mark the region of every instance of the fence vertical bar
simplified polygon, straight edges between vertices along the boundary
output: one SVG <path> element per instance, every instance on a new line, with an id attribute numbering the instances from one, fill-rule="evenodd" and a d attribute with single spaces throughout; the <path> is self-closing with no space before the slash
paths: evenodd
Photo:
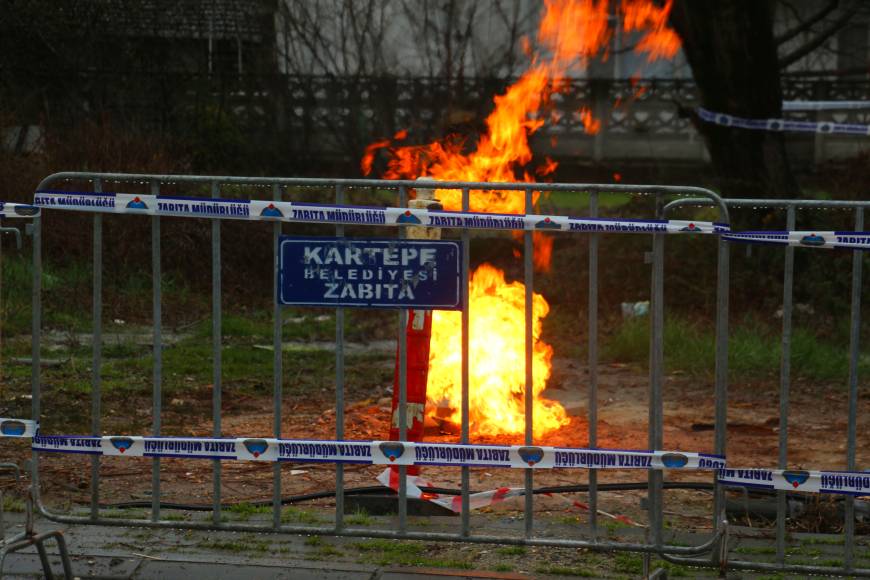
<path id="1" fill-rule="evenodd" d="M 345 405 L 345 359 L 344 354 L 345 310 L 341 307 L 337 307 L 335 315 L 335 339 L 336 345 L 335 366 L 336 390 L 335 427 L 336 439 L 340 440 L 344 439 L 345 433 L 344 417 Z M 344 528 L 344 507 L 345 503 L 344 488 L 344 467 L 343 463 L 337 463 L 335 475 L 336 479 L 336 495 L 335 528 L 338 533 Z M 335 203 L 342 206 L 345 201 L 344 186 L 339 184 L 335 188 Z M 346 235 L 344 225 L 340 224 L 336 226 L 336 236 L 342 238 Z"/>
<path id="2" fill-rule="evenodd" d="M 0 351 L 2 351 L 2 324 L 3 320 L 2 311 L 2 292 L 0 292 Z M 0 541 L 5 535 L 4 527 L 2 524 L 2 492 L 0 492 Z M 0 282 L 2 282 L 2 240 L 0 240 Z M 2 381 L 2 360 L 0 360 L 0 381 Z"/>
<path id="3" fill-rule="evenodd" d="M 461 443 L 466 444 L 470 443 L 469 422 L 469 370 L 469 329 L 470 323 L 469 300 L 470 236 L 468 229 L 463 229 L 461 234 L 462 248 L 462 262 L 461 277 L 462 299 L 461 372 Z M 461 534 L 464 538 L 470 535 L 470 503 L 469 499 L 470 483 L 470 471 L 468 466 L 463 466 L 461 470 Z M 470 192 L 468 188 L 462 188 L 462 211 L 467 212 L 470 207 Z"/>
<path id="4" fill-rule="evenodd" d="M 407 440 L 407 341 L 406 330 L 409 311 L 402 308 L 399 312 L 399 335 L 398 339 L 399 355 L 399 440 L 403 442 Z M 399 475 L 398 505 L 399 527 L 400 533 L 405 533 L 407 529 L 407 468 L 400 465 L 398 469 Z M 408 200 L 408 191 L 403 185 L 399 190 L 399 198 L 400 207 L 406 207 Z M 406 238 L 406 232 L 401 228 L 398 233 L 399 238 Z"/>
<path id="5" fill-rule="evenodd" d="M 161 435 L 162 411 L 162 308 L 161 299 L 162 291 L 161 276 L 161 218 L 154 215 L 151 219 L 152 282 L 153 292 L 152 302 L 153 318 L 153 358 L 152 411 L 152 435 L 156 437 Z M 160 483 L 161 459 L 155 456 L 152 460 L 152 493 L 151 520 L 157 522 L 160 518 L 161 494 Z M 150 193 L 155 196 L 160 194 L 160 182 L 152 179 L 150 186 Z"/>
<path id="6" fill-rule="evenodd" d="M 716 334 L 715 369 L 714 402 L 714 452 L 725 457 L 727 442 L 728 367 L 729 300 L 730 288 L 730 251 L 729 242 L 720 238 L 718 242 Z M 714 482 L 713 522 L 714 530 L 719 528 L 721 516 L 725 506 L 723 489 L 718 483 L 718 471 L 713 474 Z M 714 557 L 718 557 L 718 551 L 713 551 Z"/>
<path id="7" fill-rule="evenodd" d="M 92 434 L 96 436 L 101 435 L 101 375 L 102 353 L 102 242 L 103 222 L 101 214 L 95 212 L 93 222 L 93 319 L 92 342 L 92 381 L 91 404 L 91 422 Z M 91 519 L 98 519 L 99 512 L 100 457 L 96 455 L 91 455 L 91 494 L 90 513 Z M 98 193 L 102 191 L 102 181 L 98 178 L 94 178 L 93 190 Z"/>
<path id="8" fill-rule="evenodd" d="M 212 328 L 213 386 L 212 408 L 213 420 L 213 437 L 221 437 L 221 409 L 222 403 L 221 366 L 222 362 L 221 353 L 222 334 L 221 285 L 221 228 L 219 219 L 212 219 L 211 223 L 212 229 Z M 221 519 L 221 480 L 222 474 L 220 460 L 213 460 L 213 524 L 219 524 Z M 211 182 L 211 198 L 219 198 L 220 186 L 218 182 Z"/>
<path id="9" fill-rule="evenodd" d="M 525 387 L 524 391 L 525 415 L 525 445 L 533 445 L 533 319 L 533 254 L 534 248 L 532 231 L 526 230 L 524 234 L 524 254 L 525 314 Z M 534 524 L 533 519 L 533 472 L 531 468 L 525 468 L 525 474 L 524 511 L 525 537 L 530 538 L 533 533 Z M 533 213 L 533 192 L 528 187 L 525 191 L 525 212 L 529 214 Z"/>
<path id="10" fill-rule="evenodd" d="M 778 469 L 787 469 L 788 434 L 789 396 L 790 388 L 790 360 L 792 329 L 794 261 L 794 250 L 793 246 L 787 246 L 785 250 L 784 280 L 783 287 L 783 315 L 780 378 L 779 437 L 778 450 Z M 786 492 L 777 490 L 776 560 L 779 565 L 784 564 L 785 556 L 785 542 L 787 509 L 786 500 Z M 795 230 L 795 208 L 792 204 L 787 207 L 787 230 Z"/>
<path id="11" fill-rule="evenodd" d="M 282 231 L 282 221 L 276 221 L 273 225 L 273 270 L 274 274 L 273 287 L 273 437 L 280 439 L 282 435 L 283 355 L 282 346 L 282 335 L 283 331 L 282 318 L 282 308 L 279 302 L 279 291 L 280 283 L 278 266 L 280 257 L 280 238 Z M 273 516 L 273 527 L 278 530 L 281 525 L 281 506 L 282 483 L 281 462 L 275 462 L 273 466 L 273 496 L 272 500 Z M 282 190 L 280 185 L 272 184 L 273 201 L 280 202 Z"/>
<path id="12" fill-rule="evenodd" d="M 856 450 L 858 393 L 858 366 L 860 354 L 861 308 L 862 271 L 864 255 L 862 250 L 853 250 L 852 264 L 851 311 L 849 372 L 848 416 L 847 433 L 847 470 L 856 471 Z M 845 541 L 844 546 L 844 569 L 850 572 L 853 568 L 854 562 L 855 516 L 853 496 L 845 496 L 844 526 Z M 864 227 L 864 219 L 863 208 L 859 207 L 855 209 L 855 231 L 862 231 Z"/>
<path id="13" fill-rule="evenodd" d="M 598 395 L 598 268 L 599 234 L 592 232 L 589 236 L 588 281 L 588 374 L 589 387 L 588 398 L 588 446 L 593 449 L 597 447 Z M 598 533 L 597 506 L 597 470 L 593 469 L 588 471 L 589 489 L 589 523 L 591 536 L 596 539 Z M 591 192 L 589 199 L 589 216 L 593 218 L 598 217 L 598 192 Z"/>
<path id="14" fill-rule="evenodd" d="M 32 254 L 31 323 L 31 419 L 37 421 L 41 419 L 41 323 L 42 318 L 41 303 L 42 276 L 41 233 L 42 216 L 38 216 L 33 219 L 32 232 Z M 35 500 L 39 495 L 40 491 L 39 472 L 39 453 L 32 450 L 31 457 L 31 482 Z"/>
<path id="15" fill-rule="evenodd" d="M 650 376 L 648 442 L 651 449 L 661 449 L 663 445 L 662 427 L 663 411 L 662 393 L 663 379 L 664 351 L 664 252 L 665 234 L 655 233 L 653 239 L 651 304 L 650 361 L 649 370 Z M 659 549 L 662 545 L 662 488 L 663 474 L 661 470 L 649 470 L 649 518 L 654 546 Z M 663 211 L 663 199 L 661 194 L 656 194 L 656 216 L 661 220 Z"/>

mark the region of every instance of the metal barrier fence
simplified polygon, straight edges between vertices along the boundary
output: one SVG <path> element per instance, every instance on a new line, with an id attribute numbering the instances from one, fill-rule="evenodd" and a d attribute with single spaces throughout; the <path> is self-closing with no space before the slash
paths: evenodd
<path id="1" fill-rule="evenodd" d="M 597 518 L 598 492 L 597 469 L 589 469 L 589 526 L 587 539 L 571 539 L 535 536 L 533 505 L 533 468 L 525 468 L 524 537 L 474 534 L 469 521 L 469 465 L 461 465 L 462 482 L 460 530 L 454 534 L 407 530 L 406 468 L 400 467 L 398 530 L 351 528 L 344 521 L 344 468 L 336 461 L 336 501 L 335 526 L 294 526 L 281 523 L 281 471 L 279 462 L 274 463 L 271 527 L 221 521 L 221 463 L 213 461 L 212 522 L 178 522 L 161 518 L 160 457 L 152 458 L 151 517 L 147 520 L 108 518 L 100 516 L 100 456 L 92 455 L 90 516 L 80 517 L 51 512 L 39 498 L 40 452 L 34 450 L 31 469 L 38 509 L 45 516 L 58 522 L 251 531 L 276 531 L 444 541 L 487 542 L 637 551 L 658 554 L 671 560 L 706 566 L 725 564 L 728 521 L 724 521 L 725 486 L 716 483 L 712 513 L 713 532 L 707 540 L 696 546 L 670 545 L 665 542 L 663 511 L 664 478 L 661 468 L 648 470 L 649 541 L 625 543 L 602 539 Z M 668 213 L 683 205 L 712 205 L 718 209 L 720 223 L 697 228 L 692 221 L 691 232 L 728 233 L 729 208 L 763 204 L 757 200 L 725 200 L 703 188 L 585 184 L 504 184 L 438 182 L 438 189 L 461 190 L 464 215 L 468 215 L 472 192 L 482 190 L 523 191 L 527 215 L 517 229 L 523 229 L 523 262 L 526 308 L 525 331 L 526 373 L 525 406 L 525 445 L 532 445 L 532 303 L 534 280 L 532 259 L 534 222 L 533 191 L 575 192 L 589 197 L 589 218 L 551 218 L 562 230 L 579 230 L 589 235 L 588 390 L 589 448 L 598 447 L 598 297 L 600 224 L 597 220 L 599 193 L 649 194 L 655 201 L 653 220 L 664 220 Z M 110 184 L 149 188 L 150 195 L 160 195 L 163 184 L 210 186 L 213 199 L 220 200 L 221 187 L 271 187 L 273 204 L 281 204 L 286 188 L 328 188 L 334 192 L 336 205 L 344 207 L 346 193 L 353 188 L 374 188 L 396 192 L 398 208 L 407 208 L 409 190 L 422 187 L 415 181 L 241 178 L 237 177 L 62 173 L 44 179 L 37 191 L 50 193 L 56 184 L 71 181 L 90 186 L 84 195 L 99 194 Z M 688 228 L 688 222 L 657 221 L 658 226 L 645 229 L 621 219 L 623 230 L 652 234 L 651 266 L 649 398 L 648 445 L 650 450 L 662 450 L 664 425 L 664 235 Z M 729 241 L 718 237 L 714 414 L 714 454 L 725 456 L 728 376 Z M 52 205 L 43 200 L 39 205 L 46 209 L 74 209 L 96 212 L 93 217 L 94 256 L 93 305 L 92 435 L 101 436 L 102 233 L 104 211 L 113 211 L 98 205 Z M 161 215 L 152 215 L 151 259 L 153 278 L 153 381 L 152 436 L 161 436 L 162 392 Z M 212 217 L 212 325 L 214 438 L 221 438 L 221 218 Z M 41 217 L 35 217 L 33 227 L 32 418 L 41 416 L 40 349 L 42 291 Z M 786 289 L 783 320 L 783 356 L 780 421 L 787 428 L 789 374 L 788 347 L 791 330 L 791 281 L 793 274 L 793 247 L 786 248 Z M 281 439 L 282 389 L 282 315 L 276 285 L 273 318 L 274 373 L 273 384 L 274 438 Z M 344 309 L 336 308 L 336 441 L 345 439 Z M 784 563 L 785 493 L 779 492 L 776 565 L 728 560 L 727 566 L 807 572 L 837 573 L 830 567 L 795 566 Z M 462 444 L 469 444 L 468 297 L 465 292 L 462 319 Z M 855 470 L 855 409 L 857 405 L 857 343 L 860 320 L 853 315 L 850 387 L 849 470 Z M 405 417 L 407 354 L 403 331 L 399 333 L 399 410 L 400 440 L 405 440 Z M 487 224 L 461 228 L 462 252 L 462 286 L 468 289 L 470 229 L 488 229 Z M 847 514 L 847 556 L 842 571 L 870 576 L 870 570 L 853 568 L 851 555 L 855 520 Z M 860 314 L 860 258 L 853 270 L 853 313 Z M 273 221 L 273 260 L 278 261 L 281 221 Z M 780 468 L 786 469 L 787 429 L 780 429 Z M 789 230 L 794 227 L 794 211 L 802 202 L 775 202 L 789 208 Z M 344 223 L 365 224 L 335 219 L 336 235 L 344 236 Z M 860 230 L 863 203 L 855 203 L 857 224 Z M 404 329 L 408 312 L 400 309 L 399 328 Z M 672 196 L 696 196 L 669 202 Z"/>
<path id="2" fill-rule="evenodd" d="M 776 564 L 768 564 L 742 560 L 728 556 L 728 566 L 734 568 L 818 574 L 870 575 L 870 569 L 855 567 L 855 498 L 848 494 L 844 499 L 844 544 L 842 567 L 793 565 L 786 563 L 786 522 L 787 518 L 786 491 L 776 491 L 777 498 L 776 515 Z M 788 469 L 788 444 L 791 377 L 791 350 L 793 330 L 792 320 L 794 311 L 793 293 L 795 272 L 794 245 L 786 245 L 784 252 L 781 346 L 781 360 L 779 372 L 778 469 Z M 858 369 L 860 353 L 860 344 L 863 252 L 854 251 L 852 256 L 848 377 L 848 413 L 846 439 L 846 469 L 853 473 L 858 467 L 856 462 L 858 407 Z M 767 209 L 785 212 L 786 229 L 793 232 L 796 228 L 796 213 L 801 210 L 844 210 L 854 212 L 854 232 L 865 232 L 864 210 L 870 207 L 870 201 L 798 200 L 764 199 L 725 199 L 724 203 L 732 210 L 751 209 Z M 680 199 L 665 206 L 665 215 L 676 208 L 710 203 L 703 199 Z M 717 453 L 726 454 L 726 441 L 722 440 L 722 448 L 717 446 Z M 717 369 L 717 386 L 721 382 Z M 727 340 L 721 343 L 727 350 Z M 723 385 L 727 379 L 723 376 L 721 380 Z M 726 419 L 717 417 L 717 423 Z M 664 556 L 676 562 L 680 560 Z M 724 298 L 727 303 L 727 289 Z M 727 352 L 722 359 L 727 360 Z"/>

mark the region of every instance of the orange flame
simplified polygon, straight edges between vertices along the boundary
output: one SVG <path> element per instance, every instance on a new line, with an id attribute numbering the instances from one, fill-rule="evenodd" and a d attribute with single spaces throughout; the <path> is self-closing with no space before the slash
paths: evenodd
<path id="1" fill-rule="evenodd" d="M 544 120 L 532 118 L 532 114 L 539 111 L 547 93 L 548 75 L 539 68 L 527 73 L 504 94 L 494 97 L 495 108 L 486 121 L 488 132 L 480 137 L 475 151 L 464 155 L 465 139 L 456 135 L 426 145 L 400 147 L 390 150 L 391 157 L 384 177 L 391 179 L 409 179 L 425 176 L 445 181 L 517 182 L 515 171 L 533 159 L 528 137 L 543 125 Z M 473 191 L 470 200 L 470 210 L 475 211 L 493 211 L 503 213 L 525 213 L 525 201 L 522 191 L 487 191 Z M 461 191 L 438 189 L 436 195 L 447 210 L 461 210 L 462 204 Z M 364 174 L 372 167 L 369 155 L 374 156 L 375 151 L 388 145 L 381 141 L 369 146 L 363 159 Z M 535 192 L 533 202 L 537 201 L 539 193 Z"/>
<path id="2" fill-rule="evenodd" d="M 423 176 L 446 181 L 501 182 L 534 181 L 534 175 L 551 175 L 559 165 L 550 159 L 533 171 L 529 166 L 533 159 L 529 138 L 549 120 L 558 123 L 558 114 L 546 113 L 552 94 L 570 89 L 565 79 L 572 70 L 585 67 L 589 59 L 605 51 L 612 36 L 609 0 L 545 0 L 545 11 L 537 32 L 537 45 L 523 37 L 521 46 L 532 62 L 526 72 L 502 94 L 494 97 L 494 108 L 486 120 L 486 128 L 469 152 L 466 137 L 455 135 L 424 145 L 391 147 L 390 141 L 379 141 L 367 147 L 361 163 L 364 175 L 370 173 L 377 150 L 385 149 L 389 154 L 385 179 L 412 179 Z M 469 303 L 470 418 L 473 435 L 516 435 L 524 432 L 525 348 L 525 288 L 520 282 L 506 282 L 503 272 L 485 263 L 471 275 Z M 461 312 L 434 312 L 429 367 L 429 415 L 441 407 L 457 423 L 461 393 Z M 541 339 L 542 323 L 550 308 L 540 294 L 533 294 L 533 356 L 534 434 L 537 438 L 570 422 L 563 407 L 541 396 L 551 373 L 552 348 Z M 667 54 L 673 45 L 664 43 L 672 32 L 666 26 L 671 0 L 662 8 L 655 7 L 652 0 L 622 0 L 626 31 L 647 30 L 641 44 L 651 60 Z M 525 197 L 522 191 L 496 190 L 470 191 L 470 210 L 503 213 L 526 213 Z M 535 266 L 540 269 L 549 268 L 553 237 L 534 232 Z M 437 189 L 435 194 L 446 210 L 462 209 L 462 193 L 457 190 Z M 579 112 L 585 129 L 592 134 L 600 130 L 600 123 L 587 108 Z M 537 204 L 540 192 L 534 192 L 532 202 Z M 405 134 L 396 134 L 393 141 L 405 138 Z"/>
<path id="3" fill-rule="evenodd" d="M 612 34 L 609 25 L 609 0 L 545 0 L 545 13 L 539 26 L 538 37 L 540 44 L 551 53 L 553 71 L 563 74 L 569 66 L 585 66 L 587 58 L 597 55 L 608 43 Z"/>
<path id="4" fill-rule="evenodd" d="M 623 30 L 629 33 L 637 31 L 644 31 L 644 34 L 638 43 L 635 49 L 637 53 L 647 53 L 647 61 L 652 62 L 660 58 L 671 59 L 676 55 L 681 45 L 680 39 L 674 30 L 668 27 L 667 23 L 673 4 L 673 0 L 668 0 L 660 7 L 649 0 L 622 0 L 621 10 L 624 16 L 623 21 Z"/>
<path id="5" fill-rule="evenodd" d="M 601 127 L 601 121 L 593 117 L 591 110 L 587 107 L 583 106 L 579 112 L 581 123 L 583 124 L 584 130 L 587 134 L 594 135 L 600 131 Z"/>
<path id="6" fill-rule="evenodd" d="M 503 272 L 488 264 L 482 264 L 471 278 L 469 322 L 469 351 L 470 369 L 469 384 L 470 431 L 478 436 L 524 433 L 525 348 L 524 327 L 525 286 L 518 282 L 506 282 Z M 456 329 L 461 325 L 461 312 L 434 311 L 428 390 L 430 403 L 450 407 L 449 419 L 458 424 L 461 418 L 457 403 L 461 398 L 461 350 L 456 347 L 458 342 Z M 543 399 L 541 395 L 551 374 L 552 347 L 540 340 L 543 318 L 549 313 L 549 304 L 539 293 L 533 294 L 533 356 L 534 436 L 538 437 L 569 423 L 566 413 L 558 403 Z"/>
<path id="7" fill-rule="evenodd" d="M 367 146 L 361 161 L 361 168 L 364 175 L 368 175 L 371 171 L 375 155 L 378 150 L 387 147 L 391 144 L 391 140 L 382 140 L 371 143 Z"/>
<path id="8" fill-rule="evenodd" d="M 536 169 L 535 173 L 540 176 L 545 176 L 553 173 L 558 166 L 558 163 L 549 157 L 545 157 L 545 162 Z"/>

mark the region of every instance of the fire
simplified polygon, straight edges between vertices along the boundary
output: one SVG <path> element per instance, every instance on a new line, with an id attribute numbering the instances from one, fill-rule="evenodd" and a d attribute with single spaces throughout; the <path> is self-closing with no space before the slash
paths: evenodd
<path id="1" fill-rule="evenodd" d="M 594 118 L 589 108 L 584 106 L 580 109 L 579 114 L 582 125 L 583 124 L 585 133 L 593 135 L 596 134 L 600 131 L 601 125 L 600 120 Z"/>
<path id="2" fill-rule="evenodd" d="M 624 16 L 623 21 L 623 30 L 629 33 L 643 30 L 644 34 L 638 43 L 635 50 L 640 53 L 647 53 L 647 62 L 652 62 L 660 58 L 671 59 L 676 55 L 681 45 L 680 40 L 675 31 L 666 25 L 673 5 L 673 0 L 667 0 L 664 5 L 658 6 L 648 0 L 622 0 L 621 10 Z"/>
<path id="3" fill-rule="evenodd" d="M 563 75 L 570 66 L 585 66 L 588 58 L 596 55 L 606 46 L 612 35 L 609 25 L 609 0 L 545 0 L 545 13 L 541 21 L 538 32 L 538 42 L 552 54 L 551 61 L 553 72 Z"/>
<path id="4" fill-rule="evenodd" d="M 538 68 L 527 73 L 504 94 L 494 98 L 495 108 L 486 121 L 488 132 L 480 136 L 475 150 L 468 154 L 464 154 L 466 139 L 456 135 L 425 145 L 400 147 L 390 150 L 391 157 L 384 177 L 390 179 L 413 178 L 425 176 L 444 181 L 517 182 L 516 170 L 532 161 L 532 154 L 528 139 L 545 121 L 533 117 L 542 107 L 550 80 L 544 70 Z M 488 190 L 471 192 L 470 206 L 471 211 L 493 211 L 503 213 L 525 213 L 525 202 L 523 192 Z M 436 194 L 446 209 L 460 210 L 462 206 L 461 191 L 441 189 Z M 369 170 L 375 150 L 390 146 L 390 141 L 380 141 L 368 146 L 363 162 L 364 174 Z M 525 170 L 521 178 L 534 182 L 533 174 Z M 539 193 L 535 192 L 532 202 L 537 202 Z M 555 165 L 551 163 L 548 172 L 555 171 Z"/>
<path id="5" fill-rule="evenodd" d="M 524 433 L 525 348 L 524 331 L 525 286 L 518 282 L 507 282 L 502 271 L 488 264 L 482 264 L 471 277 L 469 301 L 471 305 L 469 313 L 469 386 L 470 430 L 479 436 Z M 433 318 L 428 387 L 428 395 L 433 408 L 448 402 L 450 412 L 446 418 L 458 424 L 461 418 L 457 402 L 461 400 L 461 351 L 458 347 L 457 330 L 461 324 L 461 312 L 434 311 Z M 543 320 L 549 312 L 549 305 L 542 295 L 535 293 L 533 297 L 533 354 L 534 436 L 538 437 L 569 423 L 566 413 L 560 404 L 541 398 L 551 371 L 552 347 L 540 339 Z"/>
<path id="6" fill-rule="evenodd" d="M 522 38 L 522 48 L 531 61 L 528 70 L 501 95 L 494 97 L 494 109 L 485 121 L 486 129 L 469 148 L 469 136 L 453 135 L 426 145 L 398 146 L 394 142 L 406 138 L 405 132 L 367 146 L 361 164 L 364 175 L 370 173 L 376 153 L 385 149 L 389 156 L 385 179 L 412 179 L 425 176 L 444 181 L 499 182 L 531 181 L 551 175 L 559 165 L 549 158 L 537 167 L 530 167 L 534 158 L 528 139 L 550 119 L 558 118 L 549 107 L 551 95 L 571 88 L 564 80 L 572 72 L 584 69 L 589 58 L 606 52 L 612 35 L 609 0 L 545 0 L 545 10 L 537 31 L 536 44 Z M 506 282 L 503 272 L 485 263 L 471 275 L 469 303 L 470 419 L 474 435 L 516 435 L 524 432 L 525 349 L 525 287 L 519 282 Z M 461 386 L 460 312 L 434 312 L 429 372 L 429 414 L 434 414 L 440 405 L 458 423 Z M 541 339 L 542 323 L 550 308 L 543 296 L 533 294 L 533 350 L 534 436 L 539 437 L 570 422 L 561 405 L 542 397 L 551 372 L 552 348 Z M 645 31 L 638 49 L 648 53 L 650 61 L 661 56 L 672 56 L 680 46 L 675 34 L 666 25 L 672 0 L 659 9 L 651 0 L 622 0 L 620 7 L 626 32 Z M 524 192 L 505 190 L 470 191 L 470 210 L 501 213 L 526 213 Z M 535 266 L 542 271 L 549 267 L 553 238 L 535 232 Z M 457 190 L 437 189 L 436 196 L 447 210 L 462 210 L 462 193 Z M 586 132 L 597 133 L 602 125 L 587 108 L 578 112 Z M 534 192 L 532 202 L 538 202 L 539 192 Z"/>

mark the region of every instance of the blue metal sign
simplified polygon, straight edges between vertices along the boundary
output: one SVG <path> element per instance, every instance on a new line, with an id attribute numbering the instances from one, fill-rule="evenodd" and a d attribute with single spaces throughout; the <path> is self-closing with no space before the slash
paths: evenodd
<path id="1" fill-rule="evenodd" d="M 280 240 L 279 287 L 279 303 L 287 305 L 376 307 L 450 310 L 461 309 L 461 280 L 460 271 L 461 243 L 457 241 L 386 239 L 307 238 L 282 236 Z"/>

